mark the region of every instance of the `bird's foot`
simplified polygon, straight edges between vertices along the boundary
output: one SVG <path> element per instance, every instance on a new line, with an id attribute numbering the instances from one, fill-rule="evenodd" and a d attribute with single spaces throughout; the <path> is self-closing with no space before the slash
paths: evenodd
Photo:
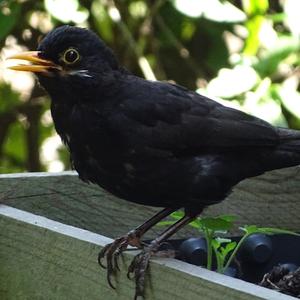
<path id="1" fill-rule="evenodd" d="M 134 299 L 136 300 L 139 298 L 144 298 L 145 282 L 145 277 L 149 264 L 150 259 L 152 256 L 167 257 L 175 257 L 175 250 L 166 250 L 158 251 L 160 244 L 154 240 L 149 246 L 145 246 L 143 250 L 139 254 L 135 256 L 128 269 L 127 277 L 130 279 L 134 277 L 136 285 L 135 290 L 135 295 Z"/>
<path id="2" fill-rule="evenodd" d="M 129 245 L 134 247 L 141 248 L 142 246 L 140 239 L 138 234 L 134 230 L 123 236 L 118 238 L 113 242 L 107 245 L 99 252 L 98 257 L 98 261 L 99 265 L 107 270 L 107 280 L 110 286 L 115 289 L 115 287 L 112 283 L 111 277 L 120 269 L 118 263 L 118 259 L 122 252 L 126 250 Z M 102 262 L 105 257 L 106 259 L 106 265 Z"/>

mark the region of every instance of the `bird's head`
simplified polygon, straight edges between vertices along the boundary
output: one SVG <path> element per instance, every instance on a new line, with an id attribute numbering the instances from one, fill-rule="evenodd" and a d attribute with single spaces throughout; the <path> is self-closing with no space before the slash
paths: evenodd
<path id="1" fill-rule="evenodd" d="M 48 33 L 38 46 L 37 51 L 32 51 L 20 53 L 9 57 L 9 59 L 16 59 L 28 61 L 32 64 L 24 64 L 8 67 L 13 70 L 34 72 L 38 77 L 40 82 L 51 95 L 56 90 L 60 90 L 69 87 L 77 89 L 93 84 L 101 85 L 101 82 L 106 80 L 113 71 L 119 69 L 118 62 L 110 49 L 100 40 L 96 34 L 89 30 L 68 25 L 59 27 Z"/>

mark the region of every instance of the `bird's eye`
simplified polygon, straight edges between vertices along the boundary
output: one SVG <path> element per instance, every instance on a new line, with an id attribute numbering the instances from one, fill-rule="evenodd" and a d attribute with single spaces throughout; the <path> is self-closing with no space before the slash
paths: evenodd
<path id="1" fill-rule="evenodd" d="M 73 64 L 78 61 L 80 57 L 79 53 L 76 49 L 72 48 L 68 48 L 63 54 L 62 59 L 64 63 L 69 64 Z"/>

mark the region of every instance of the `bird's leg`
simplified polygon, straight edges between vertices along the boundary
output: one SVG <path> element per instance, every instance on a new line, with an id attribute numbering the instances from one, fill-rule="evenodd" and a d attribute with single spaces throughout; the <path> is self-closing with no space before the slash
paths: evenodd
<path id="1" fill-rule="evenodd" d="M 171 226 L 167 228 L 164 232 L 151 242 L 149 246 L 145 246 L 143 250 L 134 258 L 128 270 L 128 276 L 130 279 L 130 274 L 133 274 L 136 283 L 135 298 L 136 299 L 139 297 L 144 297 L 145 277 L 146 272 L 148 267 L 150 258 L 156 253 L 160 245 L 166 240 L 180 229 L 195 219 L 195 215 L 192 216 L 186 215 Z"/>
<path id="2" fill-rule="evenodd" d="M 142 248 L 142 244 L 140 238 L 152 227 L 164 218 L 172 213 L 175 209 L 166 208 L 156 214 L 151 218 L 144 223 L 133 230 L 127 233 L 127 234 L 116 239 L 114 242 L 107 245 L 101 250 L 98 256 L 98 262 L 100 266 L 107 269 L 107 278 L 109 285 L 113 288 L 115 288 L 111 280 L 111 276 L 116 272 L 114 271 L 119 270 L 118 263 L 118 257 L 123 251 L 127 249 L 128 245 L 139 248 Z M 106 258 L 106 267 L 102 261 L 105 256 Z"/>

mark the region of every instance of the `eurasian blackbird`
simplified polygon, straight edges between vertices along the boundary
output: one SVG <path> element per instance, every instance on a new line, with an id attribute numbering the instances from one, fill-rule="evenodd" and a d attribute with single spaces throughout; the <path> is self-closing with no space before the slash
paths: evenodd
<path id="1" fill-rule="evenodd" d="M 157 81 L 149 81 L 134 75 L 121 66 L 112 52 L 96 34 L 86 29 L 69 26 L 62 26 L 48 33 L 39 45 L 37 50 L 15 55 L 9 58 L 31 61 L 32 65 L 21 65 L 10 68 L 17 70 L 35 72 L 41 84 L 51 97 L 51 111 L 56 130 L 69 149 L 72 163 L 82 180 L 97 184 L 113 194 L 128 201 L 151 206 L 163 207 L 164 209 L 140 226 L 106 246 L 99 254 L 99 264 L 106 256 L 107 278 L 112 287 L 111 276 L 118 268 L 117 259 L 119 254 L 130 245 L 142 248 L 141 253 L 135 257 L 128 271 L 134 273 L 136 284 L 135 298 L 144 295 L 145 272 L 151 256 L 161 243 L 200 214 L 205 207 L 219 202 L 226 198 L 234 185 L 246 178 L 259 175 L 267 171 L 300 164 L 300 132 L 284 128 L 277 128 L 260 119 L 235 109 L 226 107 L 210 99 L 176 84 Z M 143 246 L 140 240 L 143 234 L 162 219 L 182 207 L 185 211 L 185 216 L 167 229 L 147 246 Z"/>

